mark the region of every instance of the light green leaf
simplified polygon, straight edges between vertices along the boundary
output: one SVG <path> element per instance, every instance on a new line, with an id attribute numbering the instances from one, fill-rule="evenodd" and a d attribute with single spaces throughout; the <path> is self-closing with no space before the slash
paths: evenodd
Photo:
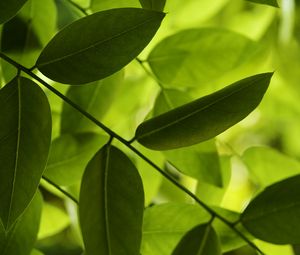
<path id="1" fill-rule="evenodd" d="M 5 22 L 7 21 L 17 14 L 17 13 L 22 7 L 26 2 L 28 0 L 0 0 L 0 24 Z"/>
<path id="2" fill-rule="evenodd" d="M 261 4 L 268 5 L 276 7 L 279 7 L 277 1 L 278 0 L 246 0 L 248 1 Z"/>
<path id="3" fill-rule="evenodd" d="M 124 73 L 121 71 L 111 76 L 99 81 L 89 84 L 85 86 L 71 86 L 67 92 L 66 96 L 97 119 L 100 120 L 105 117 L 109 109 L 115 100 L 116 95 L 123 82 Z M 64 102 L 63 107 L 61 125 L 61 133 L 67 133 L 88 132 L 92 131 L 99 132 L 99 127 L 97 126 L 80 113 L 70 106 Z"/>
<path id="4" fill-rule="evenodd" d="M 253 56 L 257 53 L 259 44 L 242 35 L 225 29 L 217 28 L 202 28 L 200 29 L 191 29 L 182 31 L 168 37 L 159 43 L 151 52 L 148 57 L 148 61 L 151 68 L 154 73 L 165 87 L 175 87 L 179 88 L 186 87 L 197 87 L 207 85 L 212 86 L 214 80 L 218 79 L 238 67 L 250 61 Z"/>
<path id="5" fill-rule="evenodd" d="M 185 235 L 178 244 L 175 249 L 172 253 L 172 255 L 182 255 L 186 254 L 193 255 L 221 255 L 221 249 L 219 241 L 216 232 L 210 224 L 205 224 L 197 226 L 185 234 Z"/>
<path id="6" fill-rule="evenodd" d="M 34 65 L 42 49 L 53 36 L 56 29 L 56 10 L 54 0 L 29 0 L 18 14 L 18 15 L 5 24 L 4 24 L 2 32 L 1 49 L 2 51 L 11 57 L 16 61 L 24 65 L 29 68 Z"/>
<path id="7" fill-rule="evenodd" d="M 33 252 L 30 253 L 30 255 L 43 255 L 43 253 L 38 250 L 35 249 L 31 251 Z"/>
<path id="8" fill-rule="evenodd" d="M 265 73 L 246 78 L 235 83 L 207 96 L 201 98 L 144 122 L 137 128 L 136 135 L 136 139 L 143 145 L 151 149 L 158 150 L 165 150 L 178 148 L 188 146 L 208 140 L 216 136 L 243 119 L 257 107 L 268 87 L 272 73 Z"/>
<path id="9" fill-rule="evenodd" d="M 90 7 L 91 5 L 91 8 L 94 12 L 109 9 L 117 8 L 132 7 L 140 7 L 139 1 L 137 0 L 91 0 Z"/>
<path id="10" fill-rule="evenodd" d="M 104 145 L 107 140 L 108 139 L 104 136 L 91 133 L 80 133 L 72 135 L 69 134 L 63 135 L 55 139 L 52 143 L 50 151 L 49 158 L 46 169 L 44 175 L 58 185 L 67 186 L 74 184 L 80 181 L 82 177 L 85 168 L 87 164 L 100 147 Z"/>
<path id="11" fill-rule="evenodd" d="M 197 180 L 207 182 L 217 186 L 222 186 L 222 179 L 219 160 L 216 148 L 214 141 L 211 140 L 198 145 L 193 146 L 188 148 L 173 150 L 164 152 L 168 161 L 177 169 L 181 172 L 192 177 L 196 178 Z M 176 90 L 172 89 L 163 89 L 159 95 L 156 100 L 153 111 L 153 115 L 156 116 L 169 111 L 174 108 L 184 104 L 190 101 L 190 98 L 188 94 L 181 91 Z"/>
<path id="12" fill-rule="evenodd" d="M 50 42 L 43 51 L 38 59 L 36 64 L 39 70 L 50 79 L 63 83 L 76 84 L 86 83 L 102 79 L 118 71 L 125 66 L 132 60 L 145 48 L 157 31 L 164 16 L 164 13 L 134 8 L 123 8 L 109 10 L 92 14 L 74 22 L 59 32 Z"/>
<path id="13" fill-rule="evenodd" d="M 178 203 L 167 203 L 165 204 L 157 205 L 146 208 L 144 215 L 143 230 L 143 239 L 142 243 L 141 254 L 146 255 L 170 255 L 184 234 L 194 227 L 200 224 L 207 223 L 211 218 L 209 214 L 199 206 L 194 204 Z M 214 227 L 218 234 L 222 243 L 222 250 L 224 252 L 243 246 L 245 243 L 236 234 L 231 232 L 228 226 L 216 219 L 213 224 Z M 218 212 L 228 219 L 233 222 L 239 218 L 239 214 L 233 212 L 218 208 Z"/>
<path id="14" fill-rule="evenodd" d="M 143 8 L 146 9 L 161 11 L 163 11 L 163 10 L 165 6 L 166 0 L 139 0 Z"/>
<path id="15" fill-rule="evenodd" d="M 241 222 L 251 234 L 257 238 L 271 243 L 280 244 L 298 244 L 300 239 L 300 225 L 299 221 L 300 207 L 299 199 L 300 195 L 300 175 L 292 177 L 276 183 L 268 187 L 257 196 L 253 200 L 247 207 L 241 216 Z"/>
<path id="16" fill-rule="evenodd" d="M 36 240 L 39 228 L 40 220 L 42 209 L 42 199 L 41 195 L 38 191 L 33 198 L 31 202 L 24 212 L 24 213 L 16 222 L 8 232 L 5 232 L 5 230 L 0 223 L 0 255 L 30 255 Z"/>
<path id="17" fill-rule="evenodd" d="M 135 255 L 140 255 L 140 245 L 142 233 L 142 224 L 144 201 L 144 194 L 141 179 L 136 168 L 123 152 L 110 145 L 105 145 L 93 158 L 88 165 L 82 179 L 79 207 L 80 224 L 87 255 L 93 255 L 100 251 L 105 254 L 124 255 L 130 254 Z"/>
<path id="18" fill-rule="evenodd" d="M 51 138 L 51 116 L 49 104 L 45 95 L 41 88 L 29 79 L 22 77 L 17 77 L 0 90 L 0 123 L 6 123 L 0 126 L 0 216 L 6 230 L 8 230 L 16 220 L 23 212 L 34 196 L 47 161 Z"/>
<path id="19" fill-rule="evenodd" d="M 69 216 L 61 209 L 49 203 L 44 203 L 43 206 L 41 221 L 40 228 L 38 234 L 38 239 L 40 239 L 48 237 L 58 233 L 64 229 L 68 226 L 69 226 L 70 222 Z"/>
<path id="20" fill-rule="evenodd" d="M 257 184 L 263 187 L 270 185 L 276 182 L 289 177 L 300 174 L 300 163 L 296 160 L 278 152 L 273 149 L 266 147 L 251 147 L 245 151 L 242 157 L 243 160 L 246 164 L 250 172 L 251 176 Z"/>

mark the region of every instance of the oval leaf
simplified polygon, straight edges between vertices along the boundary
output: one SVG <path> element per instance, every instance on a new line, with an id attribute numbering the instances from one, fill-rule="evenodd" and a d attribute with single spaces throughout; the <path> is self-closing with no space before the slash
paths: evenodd
<path id="1" fill-rule="evenodd" d="M 140 2 L 140 3 L 144 9 L 148 9 L 152 10 L 163 11 L 163 10 L 165 6 L 166 0 L 139 0 Z"/>
<path id="2" fill-rule="evenodd" d="M 204 224 L 195 227 L 186 234 L 185 235 L 178 244 L 172 254 L 173 255 L 183 255 L 187 254 L 192 255 L 221 255 L 221 249 L 219 240 L 216 233 L 210 224 Z"/>
<path id="3" fill-rule="evenodd" d="M 300 223 L 299 219 L 300 211 L 300 204 L 299 200 L 300 194 L 300 175 L 298 175 L 274 184 L 268 187 L 256 197 L 254 199 L 245 210 L 241 217 L 241 222 L 251 234 L 260 239 L 265 241 L 277 244 L 299 244 L 300 236 Z"/>
<path id="4" fill-rule="evenodd" d="M 165 150 L 178 148 L 188 146 L 208 140 L 216 136 L 243 119 L 257 107 L 268 87 L 272 73 L 266 73 L 249 77 L 245 79 L 241 80 L 214 93 L 172 110 L 168 112 L 144 122 L 138 128 L 136 132 L 136 139 L 143 145 L 151 149 L 158 150 Z"/>
<path id="5" fill-rule="evenodd" d="M 47 161 L 51 138 L 51 114 L 49 104 L 45 95 L 41 88 L 29 79 L 20 77 L 14 79 L 2 89 L 0 91 L 0 123 L 6 123 L 0 126 L 0 216 L 6 230 L 8 230 L 15 221 L 23 212 L 30 202 L 38 186 Z"/>
<path id="6" fill-rule="evenodd" d="M 2 230 L 0 224 L 0 255 L 30 255 L 36 241 L 39 228 L 42 209 L 42 199 L 41 195 L 38 191 L 31 202 L 17 222 L 13 225 L 11 229 L 7 232 L 3 229 Z"/>
<path id="7" fill-rule="evenodd" d="M 99 151 L 89 163 L 83 176 L 79 204 L 80 224 L 87 255 L 93 255 L 100 251 L 104 254 L 124 255 L 128 254 L 135 255 L 139 255 L 142 232 L 142 225 L 144 201 L 144 195 L 142 181 L 136 168 L 123 152 L 112 146 L 106 145 Z"/>
<path id="8" fill-rule="evenodd" d="M 155 34 L 165 14 L 160 12 L 153 11 L 134 8 L 122 8 L 104 11 L 93 14 L 74 22 L 59 32 L 49 43 L 39 57 L 36 64 L 39 70 L 45 75 L 51 79 L 62 83 L 79 84 L 95 81 L 106 77 L 116 72 L 126 65 L 139 54 L 150 41 Z"/>
<path id="9" fill-rule="evenodd" d="M 261 4 L 268 5 L 275 7 L 279 7 L 277 1 L 275 0 L 246 0 L 248 1 Z"/>
<path id="10" fill-rule="evenodd" d="M 27 1 L 28 0 L 0 0 L 0 24 L 4 23 L 17 14 L 17 13 L 21 8 Z"/>

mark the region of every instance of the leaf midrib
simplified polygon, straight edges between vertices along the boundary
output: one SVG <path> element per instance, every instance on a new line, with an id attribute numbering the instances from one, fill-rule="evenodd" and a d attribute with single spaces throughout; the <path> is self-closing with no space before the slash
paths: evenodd
<path id="1" fill-rule="evenodd" d="M 74 56 L 75 55 L 80 54 L 92 48 L 95 48 L 101 44 L 105 43 L 109 41 L 122 36 L 122 35 L 132 31 L 139 27 L 144 25 L 150 22 L 156 18 L 157 17 L 151 17 L 143 22 L 136 25 L 130 28 L 125 30 L 122 32 L 112 36 L 106 39 L 99 41 L 98 42 L 77 51 L 55 59 L 47 61 L 48 62 L 41 63 L 36 66 L 41 67 L 55 63 Z"/>
<path id="2" fill-rule="evenodd" d="M 262 78 L 257 78 L 249 83 L 247 86 L 244 86 L 222 97 L 218 98 L 210 103 L 199 109 L 193 112 L 175 120 L 165 125 L 152 130 L 152 131 L 146 133 L 137 137 L 138 139 L 142 139 L 152 134 L 160 131 L 178 123 L 193 116 L 215 104 L 247 88 L 251 86 L 256 82 Z M 155 118 L 157 118 L 161 116 L 163 115 L 161 115 L 159 116 Z M 148 123 L 151 121 L 150 119 Z M 174 110 L 177 109 L 176 107 Z M 143 123 L 146 124 L 147 122 Z M 167 114 L 169 113 L 164 113 Z"/>
<path id="3" fill-rule="evenodd" d="M 18 130 L 17 134 L 16 149 L 16 154 L 15 158 L 14 169 L 12 185 L 10 200 L 9 206 L 7 219 L 6 228 L 7 230 L 7 225 L 9 224 L 11 215 L 12 205 L 15 191 L 15 187 L 16 177 L 18 169 L 20 144 L 21 130 L 21 108 L 22 110 L 21 103 L 22 105 L 21 96 L 21 90 L 20 77 L 18 77 L 17 79 L 17 83 L 18 103 L 18 126 L 17 130 Z"/>

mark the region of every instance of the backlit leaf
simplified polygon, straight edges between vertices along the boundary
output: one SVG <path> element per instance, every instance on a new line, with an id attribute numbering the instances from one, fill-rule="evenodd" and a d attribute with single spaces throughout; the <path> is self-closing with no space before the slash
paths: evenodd
<path id="1" fill-rule="evenodd" d="M 242 65 L 248 62 L 254 57 L 258 50 L 258 44 L 246 37 L 237 33 L 225 29 L 215 28 L 203 28 L 199 29 L 191 29 L 182 31 L 168 37 L 162 41 L 152 50 L 147 59 L 152 70 L 164 86 L 170 88 L 195 87 L 212 86 L 214 81 Z"/>
<path id="2" fill-rule="evenodd" d="M 123 152 L 116 148 L 110 145 L 106 145 L 98 152 L 90 162 L 87 167 L 82 180 L 79 207 L 80 224 L 87 255 L 93 255 L 100 251 L 104 254 L 125 255 L 129 254 L 134 255 L 139 255 L 142 232 L 142 224 L 144 201 L 144 194 L 141 179 L 136 168 Z"/>
<path id="3" fill-rule="evenodd" d="M 10 228 L 17 218 L 21 215 L 32 199 L 36 191 L 47 161 L 51 138 L 51 116 L 49 104 L 45 95 L 41 88 L 29 79 L 21 77 L 17 77 L 0 90 L 0 123 L 6 123 L 0 126 L 0 216 L 6 230 Z"/>
<path id="4" fill-rule="evenodd" d="M 213 228 L 210 224 L 205 224 L 197 226 L 185 234 L 185 235 L 178 244 L 175 249 L 172 253 L 172 255 L 182 255 L 186 254 L 193 255 L 221 255 L 221 249 L 219 241 L 216 233 Z"/>
<path id="5" fill-rule="evenodd" d="M 94 12 L 109 9 L 117 8 L 132 7 L 140 7 L 139 1 L 137 0 L 91 0 L 90 2 L 90 6 L 91 8 Z"/>
<path id="6" fill-rule="evenodd" d="M 17 14 L 17 13 L 26 2 L 28 0 L 0 0 L 0 24 L 5 22 Z"/>
<path id="7" fill-rule="evenodd" d="M 165 150 L 178 148 L 188 146 L 208 140 L 216 136 L 243 119 L 257 107 L 268 87 L 272 73 L 265 73 L 246 78 L 235 83 L 207 96 L 201 98 L 144 122 L 137 128 L 136 135 L 136 139 L 143 145 L 151 149 L 158 150 Z"/>
<path id="8" fill-rule="evenodd" d="M 50 42 L 41 54 L 37 62 L 37 66 L 40 71 L 49 78 L 62 83 L 77 84 L 86 83 L 102 79 L 118 71 L 126 65 L 138 55 L 147 45 L 155 34 L 165 14 L 160 12 L 153 11 L 135 8 L 120 8 L 99 12 L 85 17 L 72 23 L 59 32 Z"/>
<path id="9" fill-rule="evenodd" d="M 247 207 L 241 216 L 241 222 L 252 235 L 260 239 L 271 243 L 280 244 L 299 244 L 300 236 L 300 221 L 299 223 L 300 205 L 299 201 L 300 193 L 300 175 L 292 177 L 276 183 L 268 187 L 257 196 L 253 200 Z"/>
<path id="10" fill-rule="evenodd" d="M 278 0 L 246 0 L 248 1 L 261 4 L 268 5 L 276 7 L 279 7 L 277 1 Z"/>
<path id="11" fill-rule="evenodd" d="M 54 182 L 59 185 L 66 186 L 74 184 L 80 181 L 82 177 L 85 168 L 90 159 L 91 159 L 100 147 L 104 145 L 107 140 L 107 137 L 92 133 L 79 133 L 72 135 L 68 134 L 60 136 L 53 141 L 51 146 L 48 163 L 44 175 Z"/>
<path id="12" fill-rule="evenodd" d="M 66 96 L 97 119 L 101 121 L 105 117 L 113 102 L 118 91 L 122 84 L 124 75 L 122 71 L 111 76 L 99 81 L 89 84 L 85 86 L 73 86 L 68 89 Z M 99 127 L 97 126 L 76 110 L 66 103 L 64 102 L 62 112 L 61 129 L 61 133 L 67 133 L 90 132 L 90 131 L 97 132 L 99 131 Z"/>
<path id="13" fill-rule="evenodd" d="M 42 199 L 41 195 L 38 191 L 29 205 L 24 212 L 24 213 L 16 222 L 8 232 L 5 232 L 0 223 L 0 255 L 29 255 L 36 241 L 39 228 L 40 221 L 42 209 Z"/>

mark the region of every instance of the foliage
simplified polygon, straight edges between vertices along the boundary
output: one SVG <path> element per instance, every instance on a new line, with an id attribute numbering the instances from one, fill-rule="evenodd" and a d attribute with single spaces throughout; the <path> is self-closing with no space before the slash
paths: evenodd
<path id="1" fill-rule="evenodd" d="M 300 10 L 299 1 L 289 0 L 216 0 L 212 1 L 146 0 L 0 0 L 0 124 L 0 250 L 2 255 L 27 255 L 50 254 L 91 255 L 101 253 L 109 255 L 252 254 L 300 254 L 297 250 L 300 235 L 299 204 L 300 165 L 298 159 L 300 153 L 299 136 L 299 94 L 298 90 L 300 43 L 296 28 L 300 26 L 298 15 Z"/>

